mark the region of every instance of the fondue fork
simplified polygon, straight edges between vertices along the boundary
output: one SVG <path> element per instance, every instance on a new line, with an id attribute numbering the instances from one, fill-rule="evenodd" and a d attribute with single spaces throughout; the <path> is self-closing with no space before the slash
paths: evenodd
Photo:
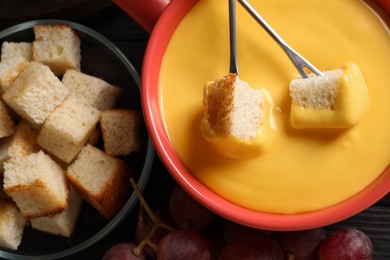
<path id="1" fill-rule="evenodd" d="M 239 75 L 238 67 L 237 62 L 236 39 L 236 0 L 228 0 L 229 2 L 229 30 L 230 50 L 230 65 L 229 72 L 232 73 Z"/>
<path id="2" fill-rule="evenodd" d="M 263 17 L 261 17 L 251 5 L 245 0 L 237 0 L 250 14 L 266 31 L 280 46 L 284 50 L 288 56 L 303 78 L 308 78 L 308 74 L 305 72 L 304 68 L 308 69 L 318 76 L 323 75 L 321 71 L 314 66 L 302 56 L 287 44 L 276 32 L 266 21 Z"/>

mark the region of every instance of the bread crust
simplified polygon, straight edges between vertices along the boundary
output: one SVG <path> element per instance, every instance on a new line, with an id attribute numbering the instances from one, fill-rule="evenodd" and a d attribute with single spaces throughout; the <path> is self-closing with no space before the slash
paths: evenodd
<path id="1" fill-rule="evenodd" d="M 234 82 L 236 81 L 237 75 L 230 72 L 229 74 L 219 79 L 206 83 L 206 87 L 204 89 L 204 97 L 205 95 L 204 104 L 204 114 L 205 122 L 210 128 L 214 130 L 216 135 L 225 137 L 229 136 L 232 123 L 232 119 L 231 115 L 234 108 L 233 106 L 234 92 Z"/>
<path id="2" fill-rule="evenodd" d="M 62 201 L 58 200 L 56 195 L 49 189 L 47 185 L 40 180 L 35 180 L 34 182 L 28 185 L 24 184 L 20 184 L 13 186 L 4 188 L 5 193 L 9 196 L 13 198 L 21 212 L 23 216 L 27 219 L 31 219 L 39 217 L 48 216 L 52 216 L 61 212 L 68 207 L 67 201 Z M 46 203 L 42 203 L 39 207 L 36 206 L 40 204 L 34 203 L 36 201 L 40 201 L 43 196 L 46 196 L 45 202 L 49 202 L 50 201 L 52 205 Z M 27 202 L 30 202 L 34 204 L 35 208 L 34 210 L 29 206 L 33 205 Z"/>

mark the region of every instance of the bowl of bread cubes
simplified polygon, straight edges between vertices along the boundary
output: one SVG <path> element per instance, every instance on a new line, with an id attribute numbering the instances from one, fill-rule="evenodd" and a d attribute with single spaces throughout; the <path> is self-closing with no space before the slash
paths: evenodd
<path id="1" fill-rule="evenodd" d="M 0 32 L 1 53 L 0 70 L 0 167 L 2 184 L 0 190 L 0 258 L 13 259 L 56 259 L 78 252 L 101 239 L 120 223 L 134 207 L 137 197 L 130 186 L 130 178 L 134 179 L 141 191 L 147 183 L 154 155 L 154 151 L 143 123 L 140 101 L 139 76 L 133 66 L 115 45 L 96 31 L 76 23 L 60 20 L 37 20 L 16 25 Z"/>

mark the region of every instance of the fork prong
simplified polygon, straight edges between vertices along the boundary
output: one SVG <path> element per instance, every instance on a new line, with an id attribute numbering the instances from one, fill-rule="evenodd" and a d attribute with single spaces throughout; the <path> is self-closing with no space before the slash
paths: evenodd
<path id="1" fill-rule="evenodd" d="M 318 76 L 323 75 L 321 71 L 314 66 L 309 62 L 302 56 L 289 46 L 276 32 L 258 12 L 245 0 L 237 0 L 249 13 L 266 31 L 279 45 L 286 53 L 299 72 L 303 78 L 308 78 L 308 74 L 304 70 L 305 67 L 309 69 Z"/>
<path id="2" fill-rule="evenodd" d="M 324 74 L 298 53 L 288 46 L 288 45 L 283 47 L 283 48 L 292 62 L 299 72 L 303 78 L 307 78 L 309 77 L 305 70 L 303 69 L 307 68 L 308 69 L 318 76 L 320 76 Z"/>

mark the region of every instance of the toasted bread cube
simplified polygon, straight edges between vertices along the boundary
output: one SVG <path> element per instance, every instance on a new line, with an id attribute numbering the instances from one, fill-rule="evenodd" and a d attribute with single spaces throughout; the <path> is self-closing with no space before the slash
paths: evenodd
<path id="1" fill-rule="evenodd" d="M 31 127 L 28 123 L 22 120 L 16 127 L 16 130 L 14 134 L 1 140 L 0 141 L 0 172 L 3 173 L 3 163 L 12 157 L 23 156 L 33 153 L 38 152 L 40 149 L 38 145 L 36 144 L 37 134 Z"/>
<path id="2" fill-rule="evenodd" d="M 3 95 L 3 100 L 19 115 L 31 124 L 38 126 L 42 125 L 48 116 L 69 94 L 68 89 L 62 85 L 61 81 L 53 74 L 47 66 L 37 62 L 30 62 L 9 88 Z"/>
<path id="3" fill-rule="evenodd" d="M 290 119 L 292 126 L 299 129 L 302 128 L 344 128 L 351 127 L 357 124 L 366 112 L 368 108 L 369 99 L 368 94 L 368 90 L 361 72 L 357 65 L 353 63 L 349 63 L 339 69 L 327 71 L 324 72 L 324 75 L 318 76 L 311 74 L 309 78 L 304 79 L 299 77 L 291 81 L 289 88 L 292 101 Z"/>
<path id="4" fill-rule="evenodd" d="M 55 235 L 69 237 L 72 235 L 76 225 L 80 211 L 82 203 L 82 198 L 71 184 L 69 190 L 69 194 L 68 207 L 64 211 L 56 215 L 49 217 L 43 217 L 32 219 L 30 221 L 32 228 L 38 230 Z"/>
<path id="5" fill-rule="evenodd" d="M 28 219 L 58 214 L 68 207 L 68 183 L 66 178 L 64 169 L 47 155 L 42 151 L 25 156 L 13 157 L 4 163 L 4 190 L 7 195 L 11 197 L 18 207 L 23 215 Z"/>
<path id="6" fill-rule="evenodd" d="M 15 250 L 19 247 L 22 239 L 22 235 L 26 224 L 26 220 L 20 212 L 15 203 L 9 200 L 5 199 L 0 199 L 0 247 L 3 247 Z"/>
<path id="7" fill-rule="evenodd" d="M 60 104 L 48 118 L 42 127 L 37 138 L 37 142 L 42 148 L 66 163 L 70 163 L 77 155 L 82 148 L 87 142 L 93 133 L 100 118 L 101 112 L 98 110 L 74 97 L 69 96 L 61 105 Z"/>
<path id="8" fill-rule="evenodd" d="M 272 139 L 270 123 L 269 103 L 264 90 L 253 88 L 246 82 L 242 80 L 235 73 L 230 73 L 215 80 L 206 82 L 203 93 L 203 103 L 204 111 L 201 126 L 202 135 L 212 149 L 224 156 L 237 159 L 245 159 L 255 157 L 268 150 L 272 143 Z"/>
<path id="9" fill-rule="evenodd" d="M 140 150 L 141 145 L 140 136 L 140 112 L 136 110 L 124 109 L 110 109 L 102 112 L 100 123 L 103 139 L 104 148 L 105 152 L 113 156 L 125 156 L 133 152 Z"/>
<path id="10" fill-rule="evenodd" d="M 10 111 L 7 105 L 1 100 L 0 101 L 0 138 L 6 137 L 12 135 L 15 131 L 15 124 L 10 114 Z"/>
<path id="11" fill-rule="evenodd" d="M 62 79 L 62 83 L 70 90 L 70 94 L 75 96 L 101 111 L 111 108 L 116 106 L 123 93 L 122 89 L 107 82 L 97 77 L 93 76 L 71 69 L 66 71 Z"/>
<path id="12" fill-rule="evenodd" d="M 261 125 L 262 113 L 262 105 L 264 98 L 260 90 L 251 88 L 249 84 L 239 79 L 237 75 L 232 73 L 212 81 L 207 82 L 204 89 L 204 118 L 203 122 L 208 129 L 215 135 L 223 137 L 231 136 L 243 140 L 249 140 L 253 138 L 258 134 L 258 130 Z"/>
<path id="13" fill-rule="evenodd" d="M 5 63 L 12 62 L 16 57 L 21 57 L 28 61 L 32 61 L 32 43 L 30 42 L 10 42 L 6 41 L 2 43 L 1 52 L 1 62 L 7 62 Z"/>
<path id="14" fill-rule="evenodd" d="M 50 67 L 51 70 L 58 76 L 63 75 L 67 69 L 73 69 L 80 70 L 80 63 L 81 59 L 80 48 L 80 40 L 78 36 L 71 26 L 65 25 L 38 25 L 34 27 L 35 39 L 32 44 L 32 59 L 42 63 Z"/>
<path id="15" fill-rule="evenodd" d="M 24 69 L 32 58 L 32 44 L 27 42 L 3 42 L 1 49 L 0 75 L 0 94 L 2 94 L 6 91 L 16 78 Z"/>
<path id="16" fill-rule="evenodd" d="M 78 190 L 82 197 L 102 214 L 105 218 L 110 219 L 119 211 L 126 201 L 130 194 L 131 186 L 129 180 L 130 177 L 128 169 L 123 161 L 113 157 L 105 153 L 94 146 L 87 144 L 80 152 L 76 159 L 68 168 L 66 174 L 72 185 Z"/>
<path id="17" fill-rule="evenodd" d="M 16 58 L 8 62 L 0 62 L 0 94 L 3 94 L 11 85 L 19 75 L 25 68 L 29 63 L 30 62 L 26 60 L 22 57 L 16 57 Z"/>

